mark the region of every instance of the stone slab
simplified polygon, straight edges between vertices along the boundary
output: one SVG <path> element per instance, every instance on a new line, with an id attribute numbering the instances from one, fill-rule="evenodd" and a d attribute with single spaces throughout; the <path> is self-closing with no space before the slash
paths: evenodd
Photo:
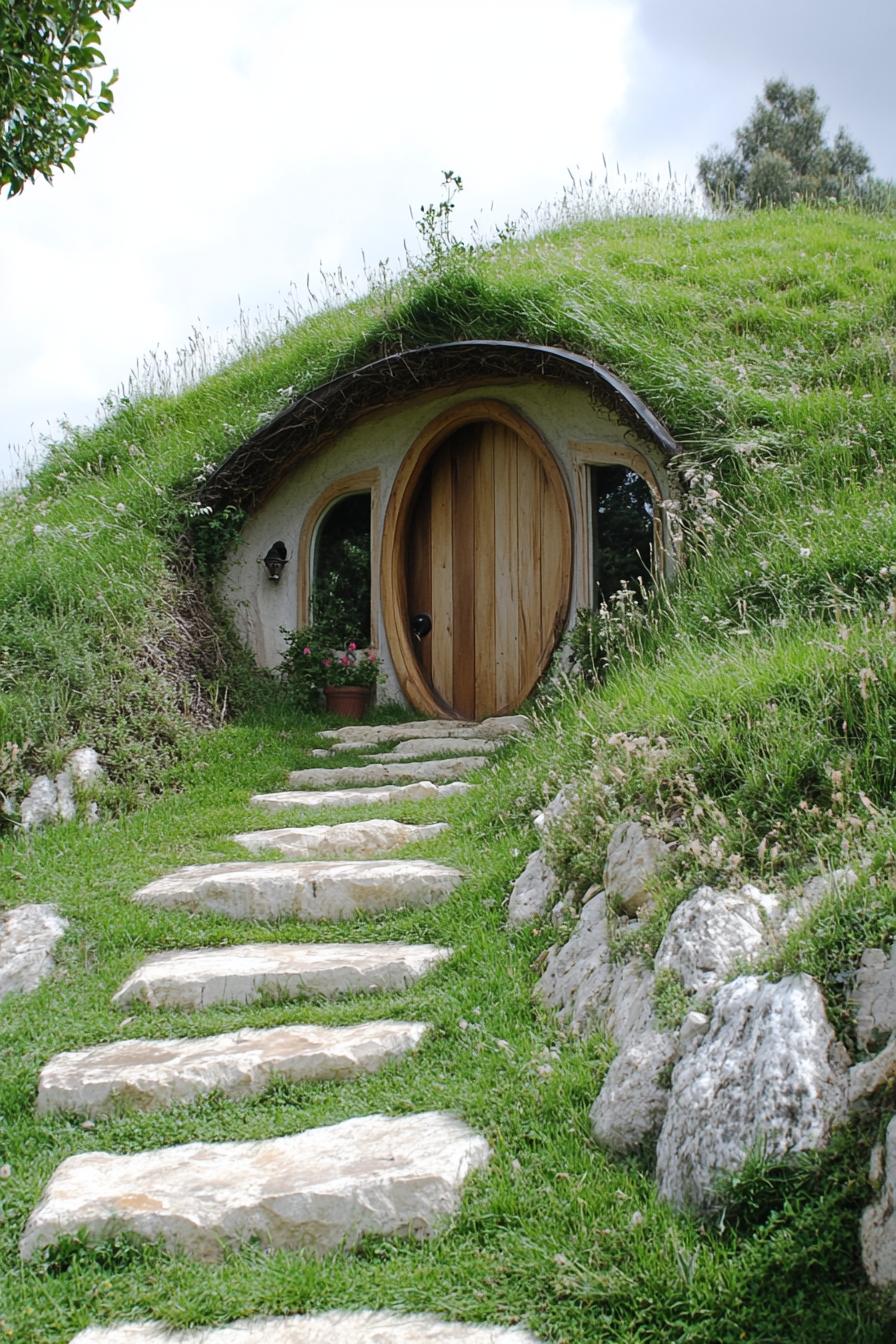
<path id="1" fill-rule="evenodd" d="M 502 744 L 499 740 L 473 737 L 463 738 L 443 737 L 445 738 L 409 739 L 400 741 L 377 759 L 385 761 L 392 759 L 404 760 L 421 758 L 427 755 L 447 754 L 453 752 L 458 755 L 481 754 L 488 754 L 500 748 Z"/>
<path id="2" fill-rule="evenodd" d="M 315 767 L 289 772 L 288 781 L 291 788 L 326 789 L 337 789 L 341 786 L 378 786 L 419 781 L 431 782 L 452 781 L 483 767 L 487 764 L 485 756 L 474 755 L 466 757 L 444 758 L 434 761 L 396 762 L 388 764 L 372 764 L 357 766 Z"/>
<path id="3" fill-rule="evenodd" d="M 892 1293 L 896 1286 L 896 1115 L 888 1123 L 883 1145 L 876 1147 L 872 1154 L 872 1184 L 876 1186 L 877 1200 L 863 1211 L 860 1227 L 860 1239 L 863 1264 L 869 1279 L 874 1286 Z"/>
<path id="4" fill-rule="evenodd" d="M 107 1327 L 90 1327 L 77 1335 L 70 1344 L 540 1344 L 526 1328 L 450 1322 L 431 1315 L 407 1315 L 384 1311 L 331 1311 L 326 1313 L 280 1317 L 256 1317 L 216 1327 L 200 1327 L 172 1331 L 167 1327 L 152 1323 L 128 1323 Z"/>
<path id="5" fill-rule="evenodd" d="M 447 822 L 418 825 L 408 824 L 389 819 L 371 819 L 327 826 L 323 825 L 274 829 L 239 833 L 230 838 L 254 854 L 275 850 L 291 858 L 302 859 L 343 855 L 358 858 L 367 858 L 394 851 L 410 844 L 429 840 L 448 829 Z"/>
<path id="6" fill-rule="evenodd" d="M 525 866 L 513 884 L 509 897 L 507 927 L 511 929 L 519 928 L 546 914 L 556 892 L 557 880 L 542 851 L 538 849 L 529 855 Z"/>
<path id="7" fill-rule="evenodd" d="M 464 879 L 459 871 L 428 860 L 387 860 L 279 862 L 238 862 L 187 866 L 150 883 L 133 895 L 136 902 L 167 908 L 220 913 L 236 919 L 271 920 L 290 918 L 311 922 L 346 919 L 361 913 L 374 914 L 390 909 L 433 905 L 447 898 Z"/>
<path id="8" fill-rule="evenodd" d="M 499 738 L 504 736 L 525 735 L 531 731 L 531 724 L 525 715 L 507 715 L 489 718 L 481 722 L 440 719 L 416 721 L 397 724 L 371 725 L 350 725 L 339 729 L 322 731 L 318 736 L 324 739 L 356 746 L 373 745 L 415 738 L 444 737 L 459 739 L 472 737 Z"/>
<path id="9" fill-rule="evenodd" d="M 880 948 L 867 949 L 863 952 L 852 997 L 856 1013 L 857 1040 L 861 1050 L 872 1050 L 881 1047 L 896 1030 L 896 940 L 888 954 Z"/>
<path id="10" fill-rule="evenodd" d="M 11 909 L 0 915 L 0 1000 L 9 993 L 31 991 L 54 969 L 53 950 L 69 925 L 52 904 L 28 904 Z"/>
<path id="11" fill-rule="evenodd" d="M 301 1024 L 262 1029 L 246 1029 L 212 1036 L 162 1040 L 126 1040 L 58 1054 L 40 1072 L 37 1100 L 37 1112 L 69 1111 L 96 1117 L 122 1106 L 145 1111 L 192 1100 L 215 1091 L 237 1098 L 262 1093 L 276 1076 L 294 1082 L 344 1079 L 372 1072 L 419 1046 L 427 1024 L 384 1020 L 343 1027 Z"/>
<path id="12" fill-rule="evenodd" d="M 154 954 L 142 963 L 115 994 L 113 1002 L 120 1006 L 140 1002 L 152 1008 L 166 1007 L 200 1009 L 221 1002 L 250 1003 L 266 995 L 286 999 L 317 995 L 325 997 L 364 992 L 403 990 L 451 955 L 451 949 L 432 945 L 384 942 L 380 943 L 271 943 L 171 951 Z"/>
<path id="13" fill-rule="evenodd" d="M 168 1248 L 207 1262 L 221 1259 L 226 1250 L 255 1240 L 270 1248 L 304 1249 L 319 1254 L 353 1247 L 366 1234 L 423 1238 L 434 1235 L 458 1209 L 465 1178 L 489 1162 L 488 1143 L 454 1114 L 430 1112 L 398 1117 L 371 1115 L 266 1141 L 194 1143 L 120 1156 L 96 1151 L 67 1158 L 57 1169 L 26 1226 L 19 1249 L 26 1261 L 42 1248 L 79 1233 L 94 1243 L 122 1233 L 149 1240 L 161 1239 Z"/>
<path id="14" fill-rule="evenodd" d="M 427 801 L 464 794 L 471 790 L 472 785 L 459 781 L 439 784 L 428 781 L 420 781 L 415 783 L 369 788 L 352 788 L 318 791 L 286 791 L 255 795 L 250 799 L 251 804 L 274 813 L 298 807 L 315 808 L 394 805 L 409 802 Z"/>

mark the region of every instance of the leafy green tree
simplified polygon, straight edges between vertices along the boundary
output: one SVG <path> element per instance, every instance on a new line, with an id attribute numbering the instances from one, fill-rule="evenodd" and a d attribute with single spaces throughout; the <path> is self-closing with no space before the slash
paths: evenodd
<path id="1" fill-rule="evenodd" d="M 717 205 L 741 204 L 752 210 L 768 204 L 788 204 L 796 200 L 844 199 L 859 198 L 868 187 L 872 164 L 866 152 L 840 127 L 831 145 L 825 142 L 822 132 L 827 111 L 819 105 L 817 91 L 810 85 L 799 88 L 783 78 L 767 81 L 748 121 L 736 131 L 734 151 L 714 146 L 698 160 L 698 177 L 712 202 Z"/>
<path id="2" fill-rule="evenodd" d="M 78 147 L 101 116 L 111 110 L 116 70 L 94 90 L 94 71 L 106 63 L 99 45 L 102 19 L 117 18 L 134 4 L 134 0 L 0 0 L 0 190 L 6 186 L 10 197 L 18 193 L 39 174 L 49 181 L 55 170 L 71 166 Z"/>

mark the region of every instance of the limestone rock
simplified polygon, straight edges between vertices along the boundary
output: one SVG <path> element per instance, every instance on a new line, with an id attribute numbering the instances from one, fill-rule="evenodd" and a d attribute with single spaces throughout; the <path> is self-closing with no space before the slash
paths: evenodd
<path id="1" fill-rule="evenodd" d="M 510 893 L 507 923 L 508 928 L 517 928 L 545 914 L 554 895 L 556 887 L 556 878 L 540 848 L 530 855 L 524 868 L 515 881 Z"/>
<path id="2" fill-rule="evenodd" d="M 610 1064 L 599 1094 L 590 1111 L 592 1133 L 600 1145 L 619 1155 L 635 1153 L 646 1142 L 655 1138 L 659 1132 L 668 1106 L 669 1092 L 663 1078 L 678 1053 L 674 1034 L 649 1031 L 631 1039 Z"/>
<path id="3" fill-rule="evenodd" d="M 194 911 L 212 911 L 238 919 L 273 920 L 288 918 L 312 921 L 349 919 L 359 913 L 374 914 L 389 909 L 426 906 L 445 900 L 464 878 L 458 870 L 423 860 L 364 860 L 360 861 L 240 862 L 188 866 L 158 879 L 138 891 L 133 898 L 139 903 Z"/>
<path id="4" fill-rule="evenodd" d="M 536 829 L 540 831 L 562 819 L 568 812 L 575 802 L 578 795 L 578 785 L 574 781 L 563 786 L 543 809 L 535 811 L 532 816 L 533 823 Z"/>
<path id="5" fill-rule="evenodd" d="M 441 719 L 415 721 L 396 724 L 370 725 L 349 725 L 339 729 L 322 731 L 318 736 L 335 742 L 350 743 L 354 746 L 376 745 L 382 743 L 415 738 L 444 737 L 459 739 L 472 737 L 499 738 L 505 736 L 524 735 L 532 731 L 529 721 L 524 715 L 508 715 L 489 718 L 481 722 Z"/>
<path id="6" fill-rule="evenodd" d="M 634 916 L 648 898 L 647 887 L 668 855 L 668 847 L 662 840 L 647 835 L 639 822 L 627 821 L 616 826 L 609 842 L 604 871 L 604 885 L 609 903 L 619 906 L 628 915 Z"/>
<path id="7" fill-rule="evenodd" d="M 324 825 L 244 832 L 230 837 L 237 843 L 255 854 L 275 849 L 290 858 L 305 859 L 329 856 L 349 855 L 355 858 L 368 858 L 399 849 L 407 845 L 428 840 L 448 829 L 446 822 L 421 825 L 406 824 L 390 819 L 372 819 L 328 826 Z"/>
<path id="8" fill-rule="evenodd" d="M 804 973 L 773 983 L 762 977 L 744 976 L 722 987 L 717 993 L 709 1032 L 674 1068 L 669 1106 L 657 1146 L 657 1177 L 661 1194 L 678 1206 L 712 1207 L 717 1178 L 738 1171 L 750 1152 L 760 1145 L 772 1160 L 825 1146 L 833 1127 L 845 1117 L 846 1061 L 826 1017 L 824 1001 L 817 983 Z"/>
<path id="9" fill-rule="evenodd" d="M 56 812 L 59 819 L 63 821 L 70 821 L 75 819 L 77 814 L 72 778 L 66 769 L 57 774 L 55 781 L 56 795 Z"/>
<path id="10" fill-rule="evenodd" d="M 866 949 L 863 953 L 852 998 L 856 1009 L 858 1046 L 863 1050 L 877 1049 L 896 1029 L 896 941 L 893 942 L 889 957 L 880 949 Z"/>
<path id="11" fill-rule="evenodd" d="M 28 904 L 11 909 L 0 915 L 0 998 L 14 992 L 27 992 L 35 988 L 53 969 L 53 952 L 56 944 L 68 927 L 68 922 L 58 914 L 52 904 Z"/>
<path id="12" fill-rule="evenodd" d="M 848 1101 L 850 1111 L 860 1108 L 865 1102 L 877 1096 L 884 1088 L 893 1087 L 896 1082 L 896 1036 L 894 1036 L 882 1051 L 869 1060 L 860 1063 L 849 1069 L 848 1082 Z"/>
<path id="13" fill-rule="evenodd" d="M 451 949 L 429 945 L 386 942 L 381 943 L 257 944 L 156 953 L 143 962 L 119 989 L 112 1002 L 120 1006 L 140 1001 L 153 1009 L 167 1007 L 198 1009 L 220 1002 L 250 1003 L 267 994 L 286 999 L 315 995 L 332 997 L 343 994 L 404 989 L 451 955 Z"/>
<path id="14" fill-rule="evenodd" d="M 601 1024 L 615 976 L 609 953 L 609 936 L 605 895 L 601 891 L 585 905 L 575 930 L 565 945 L 552 949 L 535 992 L 550 1007 L 555 1009 L 563 1022 L 568 1023 L 576 1033 L 583 1034 Z"/>
<path id="15" fill-rule="evenodd" d="M 881 1289 L 896 1290 L 896 1115 L 889 1121 L 883 1147 L 872 1155 L 872 1179 L 877 1176 L 876 1184 L 880 1186 L 876 1202 L 865 1209 L 861 1221 L 860 1237 L 863 1263 L 869 1279 L 874 1286 Z"/>
<path id="16" fill-rule="evenodd" d="M 202 1327 L 172 1331 L 160 1325 L 128 1323 L 110 1327 L 90 1327 L 77 1335 L 70 1344 L 539 1344 L 539 1340 L 523 1327 L 503 1327 L 449 1322 L 430 1315 L 408 1315 L 382 1311 L 331 1311 L 326 1313 L 279 1317 L 256 1317 L 217 1327 Z"/>
<path id="17" fill-rule="evenodd" d="M 615 967 L 602 1022 L 604 1029 L 609 1032 L 619 1046 L 623 1047 L 630 1041 L 655 1030 L 653 1003 L 655 975 L 638 957 L 634 957 Z"/>
<path id="18" fill-rule="evenodd" d="M 258 1030 L 248 1029 L 201 1038 L 120 1041 L 56 1055 L 40 1072 L 36 1110 L 43 1113 L 59 1110 L 96 1116 L 126 1105 L 143 1111 L 184 1102 L 218 1091 L 229 1097 L 242 1097 L 263 1092 L 275 1076 L 293 1082 L 347 1078 L 373 1072 L 418 1046 L 427 1029 L 426 1024 L 385 1020 L 344 1027 L 299 1024 Z"/>
<path id="19" fill-rule="evenodd" d="M 56 785 L 47 775 L 40 775 L 33 780 L 29 792 L 21 803 L 20 818 L 23 829 L 27 831 L 41 826 L 57 818 L 58 814 Z"/>
<path id="20" fill-rule="evenodd" d="M 690 1011 L 686 1016 L 679 1030 L 678 1044 L 680 1053 L 685 1054 L 699 1043 L 709 1030 L 710 1019 L 706 1014 L 696 1011 Z"/>
<path id="21" fill-rule="evenodd" d="M 500 748 L 501 742 L 495 739 L 471 737 L 467 738 L 445 737 L 444 738 L 410 739 L 400 741 L 386 753 L 386 758 L 402 760 L 417 759 L 427 755 L 437 755 L 441 753 L 487 754 Z"/>
<path id="22" fill-rule="evenodd" d="M 377 786 L 418 781 L 434 782 L 451 781 L 486 766 L 486 757 L 473 755 L 468 757 L 444 758 L 434 761 L 400 762 L 329 768 L 310 768 L 291 772 L 288 778 L 291 788 L 337 789 L 343 786 Z"/>
<path id="23" fill-rule="evenodd" d="M 353 788 L 319 791 L 288 791 L 254 795 L 250 800 L 251 804 L 274 813 L 298 807 L 319 808 L 361 806 L 368 805 L 377 806 L 430 800 L 467 793 L 473 786 L 459 781 L 442 784 L 421 781 L 416 783 L 374 788 Z"/>
<path id="24" fill-rule="evenodd" d="M 85 746 L 72 752 L 66 760 L 65 767 L 77 788 L 87 790 L 93 788 L 104 780 L 106 772 L 100 764 L 98 755 L 95 749 L 89 746 Z"/>
<path id="25" fill-rule="evenodd" d="M 778 923 L 778 934 L 783 937 L 801 924 L 831 891 L 847 890 L 854 886 L 859 878 L 852 868 L 848 867 L 817 875 L 806 881 L 799 896 L 791 902 Z"/>
<path id="26" fill-rule="evenodd" d="M 65 1236 L 83 1232 L 92 1243 L 122 1232 L 150 1240 L 161 1238 L 168 1249 L 208 1261 L 220 1260 L 226 1249 L 254 1240 L 273 1248 L 307 1249 L 319 1254 L 354 1247 L 365 1233 L 423 1238 L 434 1234 L 459 1207 L 463 1183 L 470 1173 L 488 1163 L 488 1143 L 453 1114 L 431 1112 L 399 1117 L 371 1115 L 285 1137 L 259 1141 L 189 1144 L 120 1156 L 97 1152 L 71 1156 L 58 1167 L 27 1224 L 19 1249 L 24 1260 Z"/>
<path id="27" fill-rule="evenodd" d="M 686 990 L 702 996 L 711 995 L 740 962 L 750 962 L 761 950 L 767 934 L 767 921 L 778 909 L 777 898 L 747 884 L 738 893 L 701 886 L 673 912 L 655 959 L 655 970 L 671 969 L 679 974 Z"/>

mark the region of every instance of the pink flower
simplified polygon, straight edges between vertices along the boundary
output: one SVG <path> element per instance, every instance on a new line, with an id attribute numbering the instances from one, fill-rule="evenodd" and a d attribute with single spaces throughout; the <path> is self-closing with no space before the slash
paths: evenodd
<path id="1" fill-rule="evenodd" d="M 321 661 L 324 667 L 329 668 L 332 664 L 333 659 L 329 658 L 325 658 Z"/>
<path id="2" fill-rule="evenodd" d="M 377 662 L 377 658 L 374 651 L 370 650 L 367 655 L 369 661 L 373 662 Z"/>
<path id="3" fill-rule="evenodd" d="M 350 642 L 347 647 L 348 647 L 348 651 L 352 652 L 357 649 L 357 644 L 354 642 Z"/>
<path id="4" fill-rule="evenodd" d="M 311 655 L 311 651 L 310 647 L 306 646 L 303 650 L 303 654 L 306 656 L 310 656 Z"/>
<path id="5" fill-rule="evenodd" d="M 351 661 L 347 655 L 343 655 L 339 661 L 342 666 L 347 667 L 351 665 Z"/>

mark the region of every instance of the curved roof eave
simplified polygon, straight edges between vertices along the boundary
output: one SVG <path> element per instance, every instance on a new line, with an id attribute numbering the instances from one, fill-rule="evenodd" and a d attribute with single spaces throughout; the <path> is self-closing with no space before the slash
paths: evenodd
<path id="1" fill-rule="evenodd" d="M 611 371 L 584 356 L 560 348 L 510 341 L 462 340 L 397 352 L 342 374 L 302 395 L 245 441 L 209 476 L 200 493 L 201 502 L 213 508 L 228 504 L 250 510 L 294 463 L 315 453 L 350 423 L 369 412 L 445 386 L 538 378 L 582 387 L 638 434 L 654 441 L 667 457 L 677 453 L 680 448 L 667 429 L 639 397 Z"/>

